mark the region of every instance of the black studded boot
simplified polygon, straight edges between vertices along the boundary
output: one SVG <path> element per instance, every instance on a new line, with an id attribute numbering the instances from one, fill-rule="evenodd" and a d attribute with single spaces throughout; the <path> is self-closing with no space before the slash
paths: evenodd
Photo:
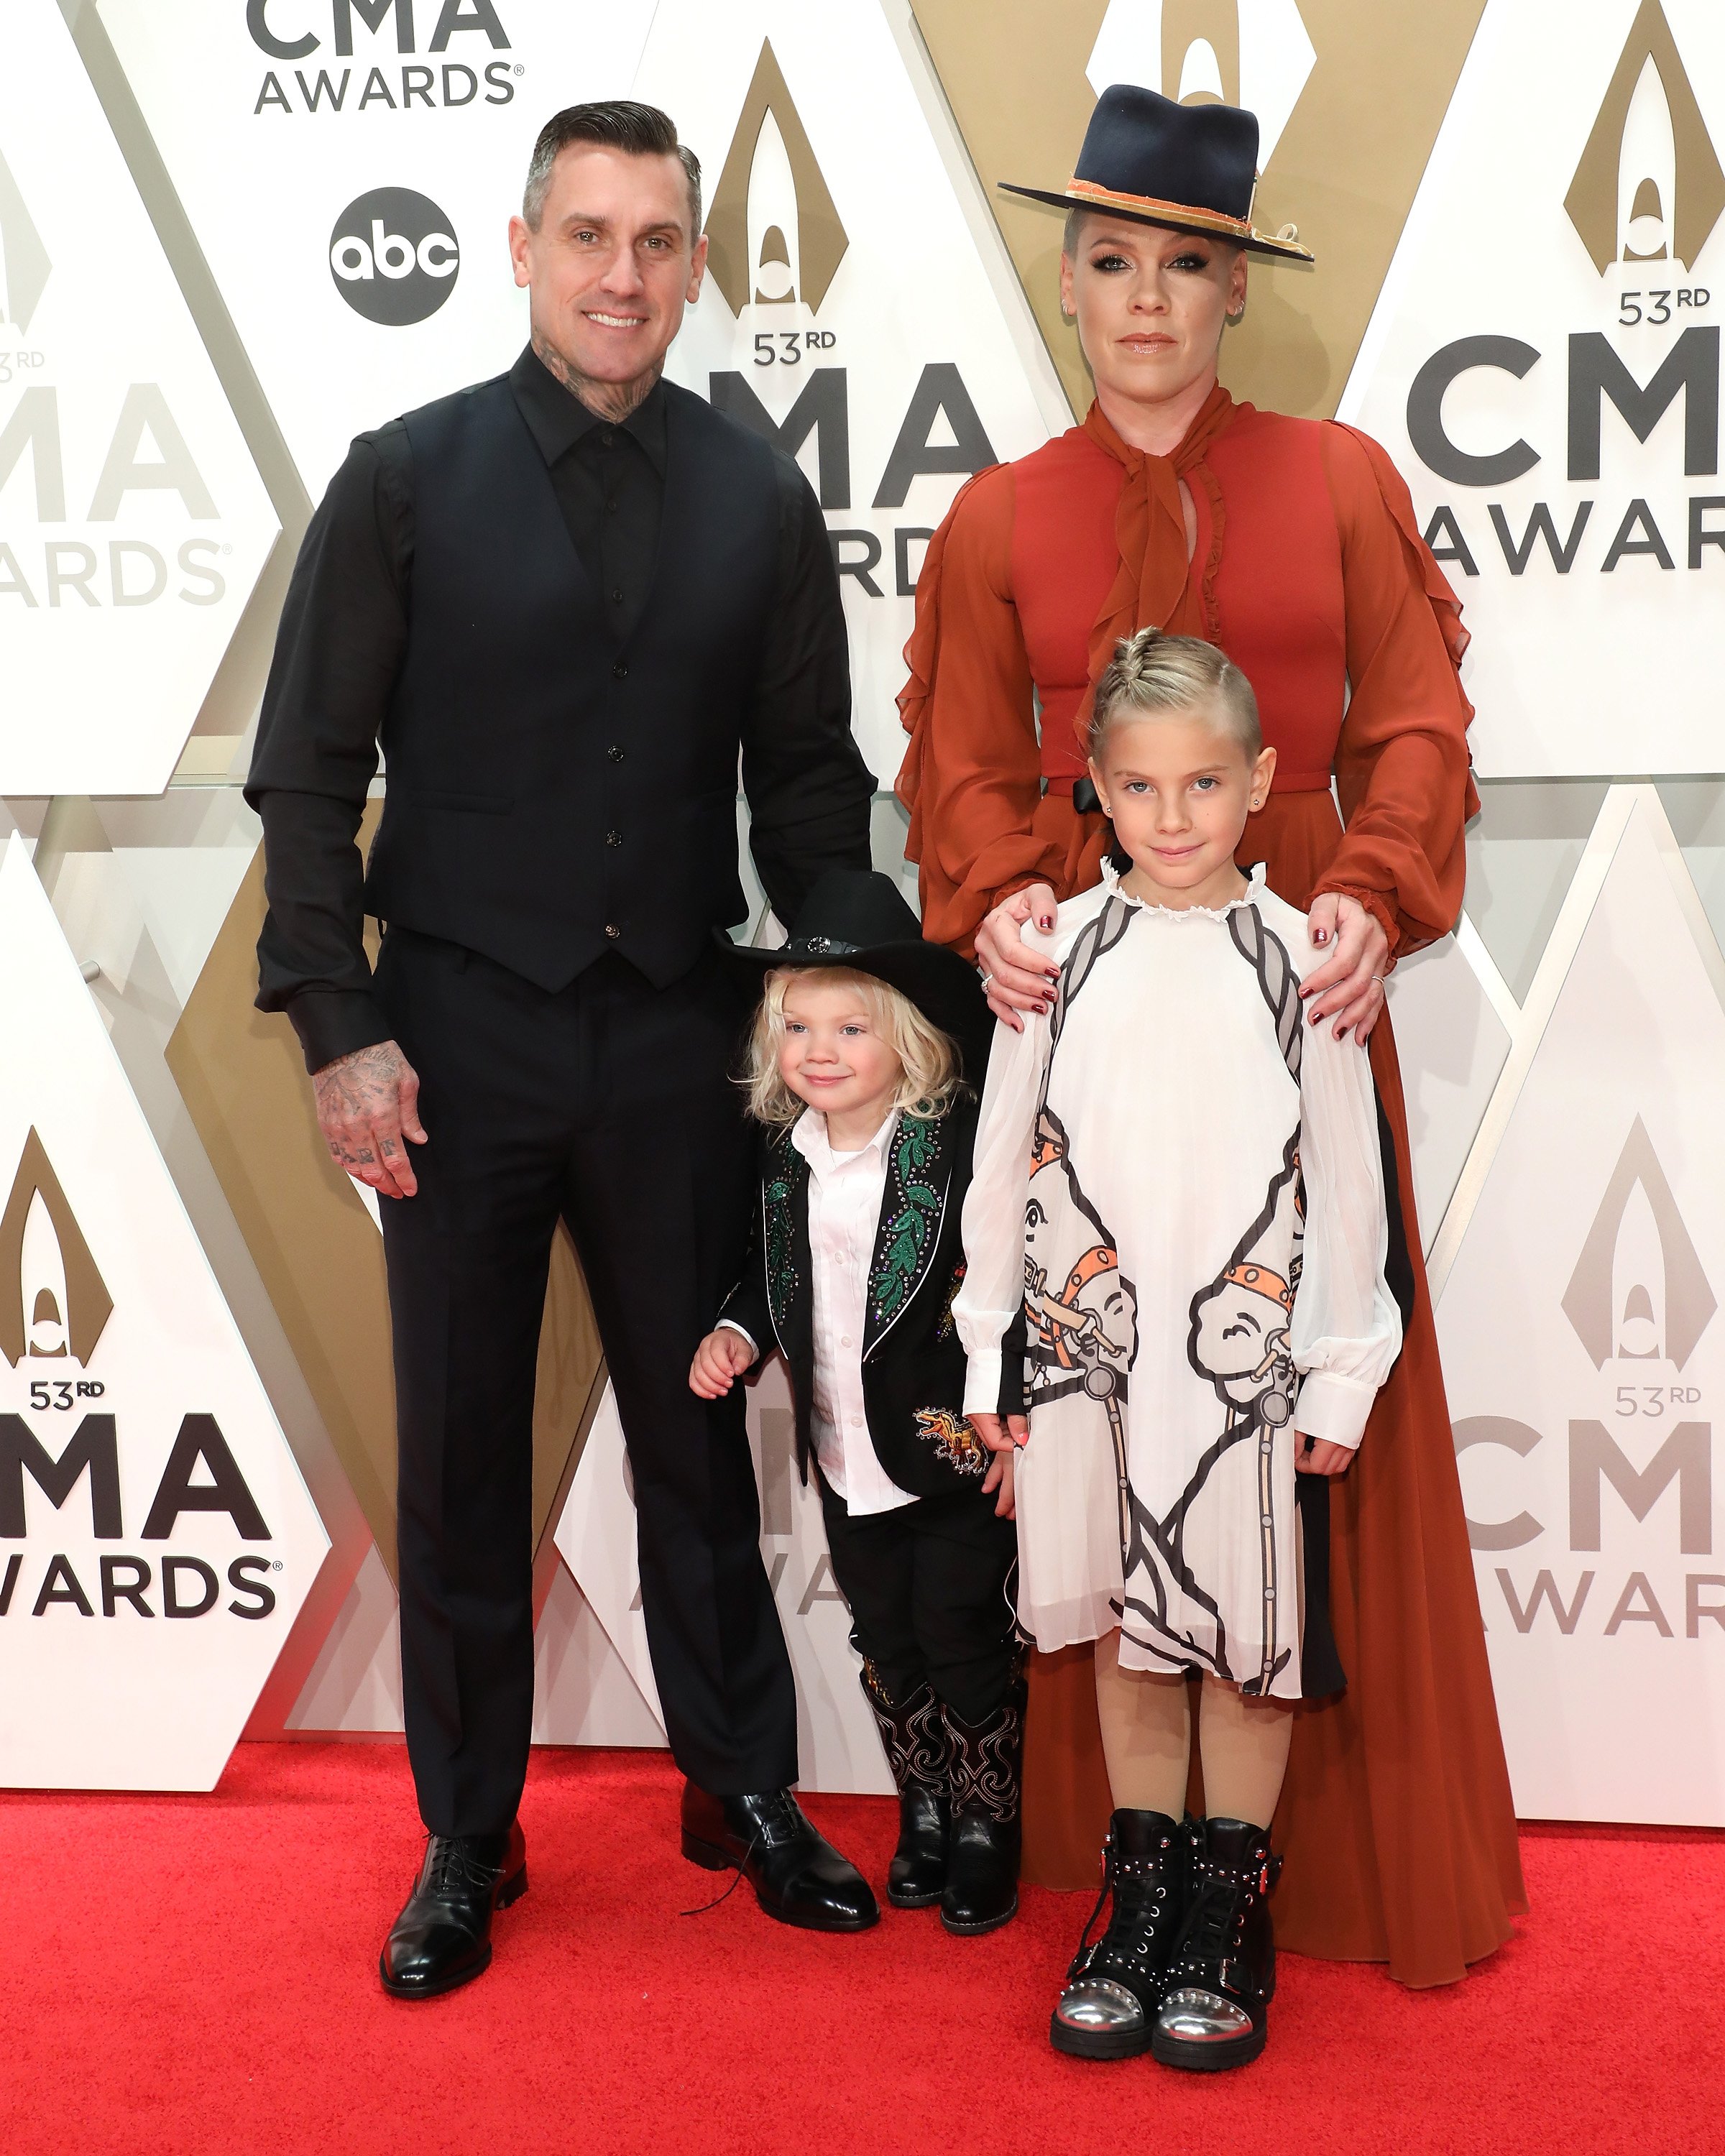
<path id="1" fill-rule="evenodd" d="M 861 1686 L 876 1720 L 900 1801 L 899 1841 L 889 1869 L 888 1899 L 895 1907 L 909 1909 L 931 1907 L 940 1901 L 947 1878 L 949 1831 L 949 1745 L 937 1701 L 926 1681 L 901 1705 L 892 1702 L 872 1663 L 865 1662 Z"/>
<path id="2" fill-rule="evenodd" d="M 943 1702 L 940 1709 L 950 1749 L 951 1835 L 947 1879 L 941 1900 L 941 1921 L 947 1930 L 963 1936 L 987 1933 L 1005 1923 L 1017 1912 L 1021 1835 L 1021 1776 L 1025 1686 L 1015 1678 L 997 1712 L 978 1724 L 968 1724 Z"/>
<path id="3" fill-rule="evenodd" d="M 1153 2041 L 1153 2056 L 1163 2064 L 1199 2071 L 1220 2071 L 1247 2063 L 1262 2052 L 1267 2038 L 1267 2011 L 1276 1984 L 1274 1928 L 1266 1898 L 1280 1874 L 1281 1860 L 1271 1854 L 1267 1830 L 1238 1820 L 1211 1818 L 1199 1826 L 1189 1906 L 1169 1968 Z"/>
<path id="4" fill-rule="evenodd" d="M 1196 1833 L 1196 1823 L 1147 1810 L 1122 1809 L 1113 1813 L 1103 1851 L 1104 1887 L 1068 1971 L 1066 1984 L 1051 2019 L 1050 2037 L 1055 2047 L 1074 2056 L 1107 2060 L 1136 2056 L 1150 2048 L 1168 1964 L 1185 1917 Z M 1089 1943 L 1089 1934 L 1111 1895 L 1112 1907 L 1101 1938 Z"/>

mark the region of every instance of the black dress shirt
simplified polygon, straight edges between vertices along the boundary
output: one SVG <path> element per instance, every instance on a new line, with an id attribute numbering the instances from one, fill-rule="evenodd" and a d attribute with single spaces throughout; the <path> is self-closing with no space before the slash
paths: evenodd
<path id="1" fill-rule="evenodd" d="M 407 428 L 398 420 L 357 438 L 307 529 L 285 607 L 245 796 L 264 820 L 270 911 L 259 946 L 260 1008 L 289 1012 L 311 1069 L 389 1036 L 372 997 L 362 939 L 362 864 L 353 840 L 378 762 L 377 738 L 408 644 L 415 535 L 413 460 Z M 807 786 L 798 756 L 743 755 L 742 778 L 751 811 L 750 851 L 775 911 L 788 920 L 822 868 L 866 865 L 865 804 L 874 783 L 850 745 L 849 651 L 824 519 L 812 490 L 793 461 L 781 458 L 778 597 L 756 703 L 755 740 L 843 743 L 850 776 L 840 785 Z M 558 506 L 583 567 L 602 594 L 608 631 L 620 643 L 634 624 L 653 581 L 663 505 L 667 433 L 664 392 L 659 386 L 619 424 L 595 415 L 552 375 L 529 347 L 510 370 L 510 388 L 550 473 Z"/>

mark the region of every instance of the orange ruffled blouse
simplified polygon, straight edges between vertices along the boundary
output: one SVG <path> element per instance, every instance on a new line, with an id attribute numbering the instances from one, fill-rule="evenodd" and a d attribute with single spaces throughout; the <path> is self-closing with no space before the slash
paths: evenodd
<path id="1" fill-rule="evenodd" d="M 1074 812 L 1071 788 L 1086 767 L 1076 729 L 1116 639 L 1148 623 L 1219 643 L 1251 680 L 1278 766 L 1271 799 L 1249 827 L 1240 859 L 1267 862 L 1271 886 L 1302 908 L 1320 889 L 1353 895 L 1383 922 L 1396 954 L 1448 933 L 1460 912 L 1465 872 L 1462 824 L 1476 808 L 1465 733 L 1473 714 L 1456 675 L 1466 639 L 1455 597 L 1420 536 L 1407 486 L 1378 445 L 1347 427 L 1260 413 L 1218 387 L 1173 457 L 1150 457 L 1123 443 L 1101 411 L 1022 460 L 984 471 L 962 490 L 925 557 L 900 709 L 911 740 L 896 789 L 911 814 L 908 854 L 921 865 L 926 934 L 968 952 L 982 917 L 1001 897 L 1040 878 L 1063 896 L 1095 883 L 1105 843 L 1102 818 Z M 1196 543 L 1189 559 L 1178 483 L 1184 479 L 1197 516 Z"/>

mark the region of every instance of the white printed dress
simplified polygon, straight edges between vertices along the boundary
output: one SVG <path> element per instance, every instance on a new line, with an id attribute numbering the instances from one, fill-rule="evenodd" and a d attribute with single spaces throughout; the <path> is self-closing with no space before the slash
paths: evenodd
<path id="1" fill-rule="evenodd" d="M 1054 932 L 1026 939 L 1063 963 L 1053 1014 L 995 1034 L 963 1220 L 968 1271 L 953 1312 L 969 1359 L 966 1408 L 992 1410 L 999 1397 L 1001 1339 L 1021 1305 L 1025 1317 L 1029 1441 L 1017 1455 L 1020 1621 L 1045 1651 L 1121 1630 L 1124 1666 L 1212 1672 L 1254 1695 L 1300 1696 L 1301 1602 L 1294 1463 L 1296 1431 L 1354 1447 L 1400 1347 L 1400 1317 L 1384 1278 L 1388 1225 L 1374 1094 L 1364 1050 L 1304 1023 L 1298 982 L 1327 952 L 1313 952 L 1304 916 L 1270 892 L 1257 869 L 1243 898 L 1220 910 L 1168 911 L 1128 897 L 1106 868 L 1102 885 L 1060 908 Z"/>

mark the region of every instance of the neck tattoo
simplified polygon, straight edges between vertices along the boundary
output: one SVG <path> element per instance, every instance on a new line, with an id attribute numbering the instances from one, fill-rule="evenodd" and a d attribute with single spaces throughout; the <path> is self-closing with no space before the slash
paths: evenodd
<path id="1" fill-rule="evenodd" d="M 624 383 L 598 382 L 581 373 L 546 339 L 536 331 L 531 339 L 532 351 L 554 377 L 593 414 L 614 424 L 620 424 L 643 403 L 661 377 L 664 362 L 662 357 L 649 371 Z"/>

